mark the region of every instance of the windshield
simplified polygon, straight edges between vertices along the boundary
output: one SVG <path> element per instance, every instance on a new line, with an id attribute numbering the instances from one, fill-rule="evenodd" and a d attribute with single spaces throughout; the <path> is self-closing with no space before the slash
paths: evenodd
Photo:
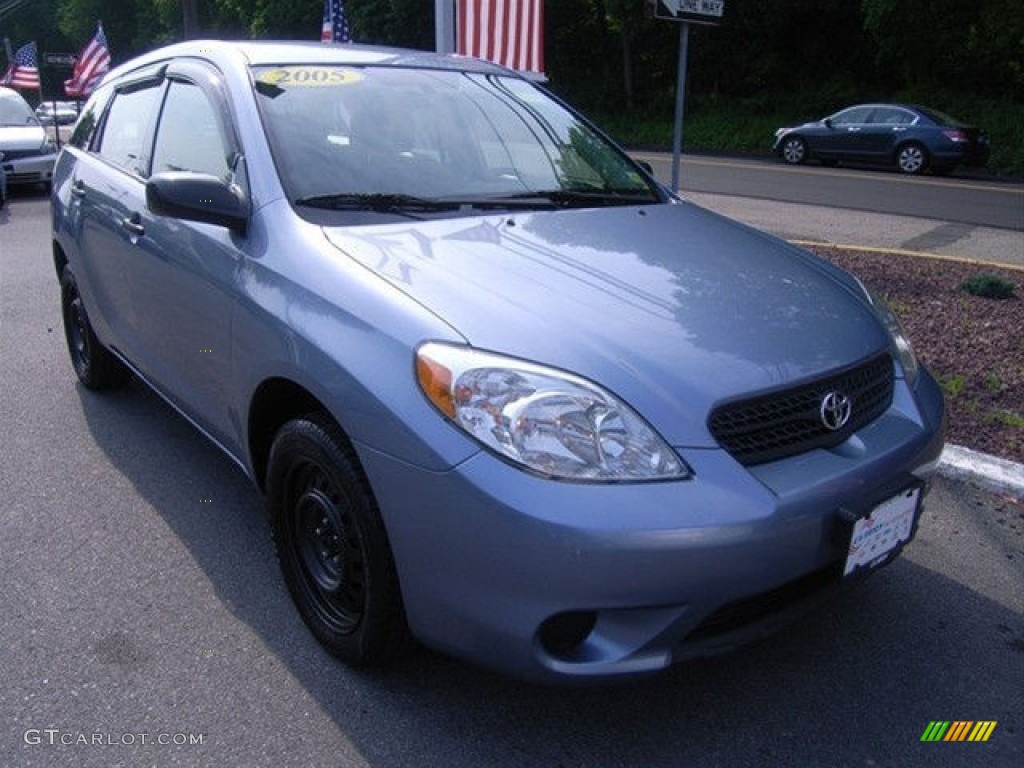
<path id="1" fill-rule="evenodd" d="M 254 77 L 259 105 L 275 160 L 289 199 L 298 204 L 341 207 L 359 198 L 381 203 L 460 201 L 468 205 L 505 200 L 511 204 L 532 200 L 564 205 L 571 194 L 572 204 L 587 205 L 661 202 L 657 190 L 628 158 L 573 114 L 533 85 L 513 77 L 436 70 L 316 65 L 254 68 Z"/>
<path id="2" fill-rule="evenodd" d="M 0 126 L 14 126 L 35 125 L 37 121 L 33 112 L 26 102 L 18 94 L 12 95 L 0 95 Z"/>

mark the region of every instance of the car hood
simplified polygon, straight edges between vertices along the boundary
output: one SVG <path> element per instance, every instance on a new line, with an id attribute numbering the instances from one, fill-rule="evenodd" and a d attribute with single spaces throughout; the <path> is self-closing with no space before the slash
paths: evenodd
<path id="1" fill-rule="evenodd" d="M 800 129 L 810 129 L 812 128 L 821 129 L 825 128 L 824 121 L 825 119 L 823 118 L 781 128 L 775 133 L 779 134 Z"/>
<path id="2" fill-rule="evenodd" d="M 720 401 L 788 385 L 861 360 L 887 347 L 890 340 L 853 279 L 790 245 L 687 203 L 463 218 L 324 230 L 336 247 L 433 311 L 473 346 L 557 367 L 589 378 L 624 398 L 676 446 L 714 447 L 706 426 L 707 413 Z"/>
<path id="3" fill-rule="evenodd" d="M 0 152 L 9 151 L 18 151 L 39 149 L 47 138 L 44 129 L 36 125 L 28 125 L 26 126 L 0 126 Z"/>

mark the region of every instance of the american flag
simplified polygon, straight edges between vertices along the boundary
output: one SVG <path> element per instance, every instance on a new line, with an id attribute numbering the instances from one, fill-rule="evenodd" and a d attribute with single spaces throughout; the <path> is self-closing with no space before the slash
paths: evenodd
<path id="1" fill-rule="evenodd" d="M 70 98 L 85 98 L 91 93 L 102 77 L 110 68 L 110 55 L 101 22 L 95 35 L 79 55 L 75 62 L 72 77 L 64 83 L 66 95 Z"/>
<path id="2" fill-rule="evenodd" d="M 456 49 L 458 53 L 485 59 L 516 70 L 540 73 L 544 72 L 543 47 L 543 0 L 458 0 L 456 25 L 457 32 Z"/>
<path id="3" fill-rule="evenodd" d="M 338 42 L 343 43 L 348 43 L 352 42 L 348 23 L 344 8 L 343 0 L 325 0 L 321 36 L 321 42 L 326 43 Z"/>
<path id="4" fill-rule="evenodd" d="M 15 52 L 13 64 L 9 67 L 0 83 L 14 88 L 27 89 L 40 89 L 39 70 L 37 64 L 37 47 L 34 41 L 21 47 Z"/>

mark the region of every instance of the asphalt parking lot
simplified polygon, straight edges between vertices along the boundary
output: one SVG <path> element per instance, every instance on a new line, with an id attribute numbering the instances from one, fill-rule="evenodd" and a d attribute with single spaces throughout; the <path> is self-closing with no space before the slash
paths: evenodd
<path id="1" fill-rule="evenodd" d="M 18 192 L 0 215 L 0 411 L 3 438 L 0 472 L 4 534 L 0 539 L 0 667 L 0 766 L 684 766 L 1018 766 L 1024 763 L 1024 512 L 1021 502 L 948 481 L 937 482 L 917 539 L 894 565 L 772 639 L 728 657 L 680 666 L 659 678 L 607 687 L 552 689 L 523 685 L 423 650 L 387 673 L 353 672 L 324 653 L 298 620 L 279 577 L 259 496 L 240 472 L 153 395 L 136 383 L 118 394 L 98 395 L 77 386 L 66 356 L 48 244 L 48 204 L 41 195 Z M 990 738 L 984 743 L 921 742 L 931 721 L 995 721 Z"/>

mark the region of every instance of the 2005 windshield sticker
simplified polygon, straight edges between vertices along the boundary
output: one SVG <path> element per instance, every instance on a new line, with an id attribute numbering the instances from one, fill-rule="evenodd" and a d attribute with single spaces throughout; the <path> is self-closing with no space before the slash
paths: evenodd
<path id="1" fill-rule="evenodd" d="M 338 86 L 356 83 L 364 79 L 362 74 L 359 70 L 345 68 L 316 66 L 286 66 L 262 71 L 256 79 L 260 82 L 283 88 L 292 87 L 319 87 Z"/>

